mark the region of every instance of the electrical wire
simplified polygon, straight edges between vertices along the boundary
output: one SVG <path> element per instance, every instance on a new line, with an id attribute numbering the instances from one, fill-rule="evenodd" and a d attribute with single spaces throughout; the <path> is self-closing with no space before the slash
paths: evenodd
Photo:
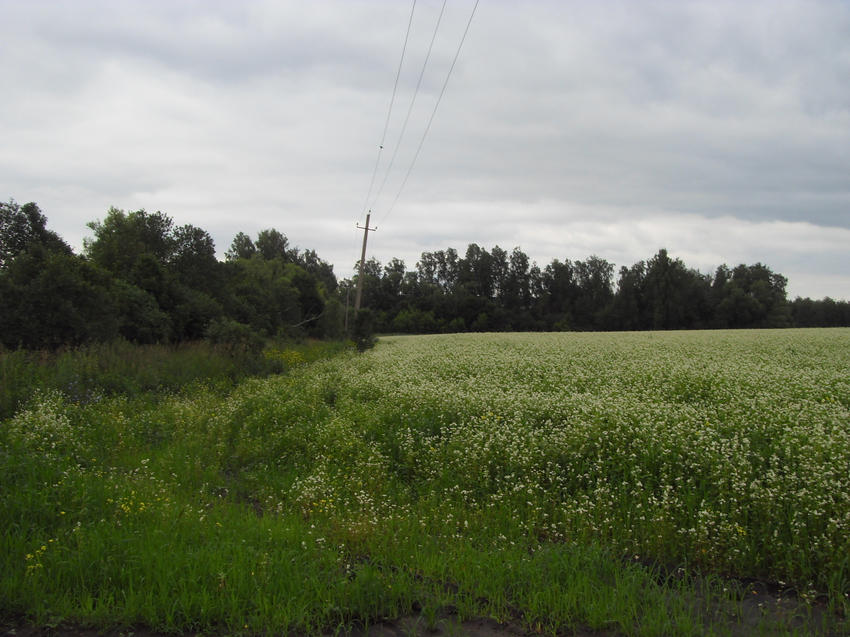
<path id="1" fill-rule="evenodd" d="M 416 4 L 416 0 L 413 0 L 413 2 L 408 25 L 393 91 L 383 133 L 379 147 L 378 155 L 370 184 L 368 193 L 358 223 L 366 211 L 377 173 L 391 116 L 396 95 L 400 76 L 411 30 Z"/>
<path id="2" fill-rule="evenodd" d="M 366 212 L 377 173 L 395 100 L 401 72 L 405 56 L 413 21 L 416 5 L 416 0 L 413 0 L 410 16 L 401 55 L 389 108 L 382 136 L 374 169 L 366 199 L 364 205 L 357 223 L 359 224 Z M 352 247 L 351 257 L 351 261 L 354 262 L 359 240 L 359 233 L 357 233 Z"/>
<path id="3" fill-rule="evenodd" d="M 410 118 L 428 63 L 445 9 L 447 0 L 444 0 L 441 9 L 420 74 L 407 114 L 398 139 L 392 156 L 379 189 L 372 203 L 374 209 L 386 183 L 394 163 Z"/>
<path id="4" fill-rule="evenodd" d="M 413 159 L 396 196 L 379 225 L 383 224 L 397 202 L 410 175 L 421 150 L 429 130 L 454 68 L 467 35 L 480 0 L 476 0 L 468 22 L 440 93 Z"/>

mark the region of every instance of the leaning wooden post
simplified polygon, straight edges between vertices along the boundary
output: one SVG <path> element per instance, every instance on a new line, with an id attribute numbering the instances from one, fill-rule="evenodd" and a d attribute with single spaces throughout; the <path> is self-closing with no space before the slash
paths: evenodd
<path id="1" fill-rule="evenodd" d="M 350 290 L 350 284 L 347 288 L 346 295 L 345 316 L 344 329 L 347 334 L 348 331 L 349 310 Z"/>
<path id="2" fill-rule="evenodd" d="M 370 213 L 367 215 L 365 227 L 363 227 L 364 231 L 364 236 L 361 257 L 359 265 L 358 282 L 355 303 L 355 314 L 359 311 L 361 302 L 364 269 L 366 253 L 368 233 L 370 230 L 374 232 L 377 228 L 373 229 L 369 227 Z M 358 224 L 356 228 L 362 228 Z"/>

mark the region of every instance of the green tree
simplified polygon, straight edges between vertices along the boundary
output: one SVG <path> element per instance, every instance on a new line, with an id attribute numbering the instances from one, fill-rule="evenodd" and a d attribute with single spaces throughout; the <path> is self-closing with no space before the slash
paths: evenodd
<path id="1" fill-rule="evenodd" d="M 786 292 L 787 279 L 780 274 L 771 272 L 770 268 L 760 263 L 753 265 L 740 264 L 730 272 L 724 265 L 720 267 L 711 290 L 716 303 L 714 310 L 714 325 L 723 328 L 770 328 L 787 327 L 791 325 L 791 308 L 787 301 Z"/>
<path id="2" fill-rule="evenodd" d="M 341 340 L 345 339 L 344 320 L 345 309 L 343 304 L 338 298 L 331 298 L 325 304 L 324 312 L 318 320 L 318 334 L 321 338 L 331 340 Z"/>
<path id="3" fill-rule="evenodd" d="M 573 313 L 581 293 L 574 264 L 568 259 L 564 262 L 554 259 L 542 272 L 541 294 L 539 298 L 539 307 L 548 328 L 561 330 L 569 328 L 574 322 Z"/>
<path id="4" fill-rule="evenodd" d="M 532 293 L 532 287 L 529 258 L 520 248 L 516 246 L 509 257 L 509 265 L 508 274 L 506 278 L 503 303 L 506 308 L 516 310 L 526 310 L 531 307 Z"/>
<path id="5" fill-rule="evenodd" d="M 159 306 L 167 310 L 174 304 L 171 298 L 172 286 L 172 280 L 162 263 L 149 253 L 142 253 L 137 258 L 129 271 L 122 278 L 150 295 L 155 299 Z"/>
<path id="6" fill-rule="evenodd" d="M 574 263 L 575 275 L 579 290 L 573 313 L 576 329 L 598 329 L 602 325 L 603 314 L 613 300 L 613 277 L 614 265 L 593 254 L 584 261 L 578 261 Z"/>
<path id="7" fill-rule="evenodd" d="M 723 288 L 723 297 L 715 309 L 715 326 L 722 328 L 749 328 L 758 327 L 764 316 L 763 308 L 757 300 L 743 289 L 735 281 L 728 281 Z"/>
<path id="8" fill-rule="evenodd" d="M 390 327 L 392 331 L 409 334 L 426 334 L 435 333 L 440 331 L 440 326 L 432 311 L 423 311 L 415 307 L 413 308 L 406 308 L 397 314 L 393 320 Z"/>
<path id="9" fill-rule="evenodd" d="M 224 310 L 226 316 L 238 322 L 249 326 L 255 331 L 268 337 L 274 336 L 280 331 L 296 325 L 301 321 L 301 310 L 299 302 L 299 291 L 290 278 L 291 269 L 279 259 L 251 258 L 227 263 L 226 282 L 228 289 Z"/>
<path id="10" fill-rule="evenodd" d="M 467 248 L 466 254 L 461 264 L 459 273 L 460 281 L 469 294 L 480 298 L 489 299 L 493 297 L 493 273 L 490 253 L 472 242 Z"/>
<path id="11" fill-rule="evenodd" d="M 171 317 L 161 309 L 154 296 L 138 287 L 120 279 L 113 279 L 110 285 L 109 292 L 117 311 L 118 319 L 118 332 L 125 339 L 132 342 L 142 344 L 152 344 L 168 342 L 172 335 Z"/>
<path id="12" fill-rule="evenodd" d="M 704 327 L 710 312 L 709 300 L 710 288 L 710 279 L 697 271 L 688 269 L 680 259 L 671 259 L 663 247 L 647 264 L 645 276 L 642 282 L 643 301 L 646 317 L 643 323 L 646 327 L 657 330 L 679 329 Z"/>
<path id="13" fill-rule="evenodd" d="M 403 286 L 405 279 L 405 265 L 403 261 L 394 258 L 383 268 L 383 272 L 377 292 L 373 308 L 393 315 L 397 314 L 399 310 L 399 306 L 402 302 Z"/>
<path id="14" fill-rule="evenodd" d="M 286 236 L 282 233 L 273 228 L 259 231 L 255 244 L 257 252 L 261 257 L 267 260 L 278 258 L 286 261 L 290 261 L 290 253 L 288 249 L 289 242 Z"/>
<path id="15" fill-rule="evenodd" d="M 23 253 L 27 252 L 31 245 L 38 245 L 47 250 L 59 252 L 68 255 L 72 254 L 71 248 L 54 232 L 46 228 L 47 219 L 36 204 L 32 202 L 19 206 L 13 199 L 6 203 L 0 202 L 0 269 L 8 267 L 14 258 Z"/>
<path id="16" fill-rule="evenodd" d="M 85 241 L 86 253 L 91 261 L 155 298 L 159 311 L 169 316 L 168 338 L 178 341 L 202 338 L 209 323 L 222 313 L 220 297 L 224 294 L 221 264 L 216 260 L 214 243 L 208 232 L 191 225 L 176 227 L 170 217 L 160 212 L 148 213 L 143 209 L 128 213 L 112 207 L 105 219 L 87 224 L 95 236 Z M 158 322 L 154 321 L 146 330 L 136 331 L 140 339 L 147 340 L 161 334 Z M 124 318 L 125 331 L 133 332 L 134 319 Z M 157 315 L 147 312 L 152 321 Z"/>
<path id="17" fill-rule="evenodd" d="M 299 256 L 297 263 L 309 273 L 317 278 L 321 283 L 325 291 L 329 294 L 333 293 L 338 287 L 338 282 L 334 273 L 332 264 L 320 258 L 316 252 L 308 249 L 302 252 Z"/>
<path id="18" fill-rule="evenodd" d="M 643 260 L 628 268 L 624 266 L 620 267 L 616 293 L 613 303 L 610 318 L 612 329 L 632 331 L 648 329 L 648 315 L 644 290 L 647 273 L 647 265 Z"/>
<path id="19" fill-rule="evenodd" d="M 217 259 L 214 242 L 211 236 L 203 229 L 190 225 L 184 225 L 176 229 L 173 234 L 175 244 L 173 254 L 168 264 L 168 269 L 175 274 L 179 282 L 188 287 L 205 293 L 214 297 L 220 292 L 222 284 L 221 265 Z"/>
<path id="20" fill-rule="evenodd" d="M 110 278 L 108 273 L 76 256 L 60 252 L 51 252 L 36 244 L 13 260 L 0 276 L 0 340 L 6 348 L 53 349 L 63 346 L 74 346 L 95 341 L 107 341 L 118 336 L 120 323 L 110 290 Z"/>
<path id="21" fill-rule="evenodd" d="M 361 293 L 361 308 L 366 308 L 377 309 L 380 301 L 382 273 L 383 273 L 381 262 L 372 256 L 364 262 L 363 271 L 363 283 Z M 353 277 L 352 281 L 355 291 L 357 288 L 360 276 L 359 272 L 360 268 L 360 263 L 358 259 L 354 266 L 354 270 L 359 273 Z M 370 319 L 373 323 L 378 323 L 380 319 L 376 316 L 371 316 Z M 352 305 L 356 294 L 352 291 Z"/>
<path id="22" fill-rule="evenodd" d="M 375 346 L 377 339 L 375 335 L 375 323 L 374 314 L 370 308 L 361 308 L 355 315 L 352 334 L 357 348 L 361 353 Z"/>
<path id="23" fill-rule="evenodd" d="M 791 302 L 792 320 L 795 327 L 850 327 L 850 304 L 846 301 L 836 301 L 829 297 L 819 300 L 798 297 Z"/>
<path id="24" fill-rule="evenodd" d="M 94 263 L 123 277 L 127 275 L 141 256 L 145 254 L 150 255 L 162 264 L 169 264 L 177 247 L 177 241 L 174 236 L 172 219 L 161 212 L 149 213 L 142 209 L 128 214 L 122 210 L 111 207 L 105 219 L 92 222 L 86 225 L 94 232 L 94 238 L 88 238 L 83 241 L 86 254 Z"/>
<path id="25" fill-rule="evenodd" d="M 448 292 L 453 289 L 458 280 L 459 270 L 459 259 L 457 251 L 453 248 L 449 248 L 444 251 L 438 251 L 436 254 L 438 267 L 437 270 L 437 279 L 438 283 L 444 292 Z"/>
<path id="26" fill-rule="evenodd" d="M 210 323 L 205 332 L 205 336 L 211 343 L 224 346 L 233 354 L 242 354 L 247 352 L 257 356 L 261 352 L 265 344 L 265 339 L 254 331 L 248 326 L 228 318 L 217 318 Z"/>
<path id="27" fill-rule="evenodd" d="M 318 321 L 325 311 L 325 301 L 319 280 L 300 266 L 291 263 L 286 265 L 284 273 L 290 283 L 298 292 L 298 320 L 295 326 L 299 327 L 311 335 L 320 337 L 321 327 Z"/>
<path id="28" fill-rule="evenodd" d="M 169 299 L 170 305 L 167 309 L 171 319 L 173 339 L 179 341 L 185 341 L 198 340 L 204 337 L 207 328 L 212 321 L 222 315 L 223 309 L 219 302 L 203 292 L 179 284 L 171 287 Z"/>
<path id="29" fill-rule="evenodd" d="M 258 250 L 250 237 L 242 232 L 239 232 L 234 239 L 229 250 L 225 254 L 227 261 L 234 261 L 240 259 L 250 259 Z"/>
<path id="30" fill-rule="evenodd" d="M 438 286 L 437 274 L 438 267 L 438 260 L 435 253 L 429 252 L 423 252 L 416 266 L 417 273 L 420 283 L 430 286 Z"/>
<path id="31" fill-rule="evenodd" d="M 500 298 L 500 303 L 506 292 L 507 281 L 509 270 L 508 253 L 497 245 L 490 251 L 491 278 L 493 285 L 493 290 L 494 296 Z"/>

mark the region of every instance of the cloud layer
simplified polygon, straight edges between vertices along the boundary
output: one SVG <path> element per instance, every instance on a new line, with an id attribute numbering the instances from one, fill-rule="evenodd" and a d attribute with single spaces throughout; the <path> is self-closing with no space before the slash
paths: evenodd
<path id="1" fill-rule="evenodd" d="M 398 256 L 412 266 L 422 250 L 519 245 L 541 263 L 596 254 L 623 266 L 651 257 L 661 246 L 703 272 L 722 264 L 763 262 L 789 277 L 791 295 L 850 299 L 850 8 L 845 1 L 719 2 L 481 2 L 411 175 L 400 192 L 474 7 L 474 0 L 447 3 L 405 132 L 380 197 L 374 200 L 396 146 L 443 3 L 418 1 L 371 200 L 367 200 L 410 14 L 410 4 L 394 2 L 6 2 L 0 3 L 0 78 L 5 94 L 0 106 L 0 198 L 39 202 L 54 229 L 79 247 L 87 222 L 104 216 L 108 208 L 163 210 L 180 223 L 192 223 L 210 231 L 222 253 L 236 233 L 277 226 L 296 244 L 315 249 L 345 277 L 359 255 L 357 223 L 369 208 L 378 227 L 368 252 L 385 261 Z"/>

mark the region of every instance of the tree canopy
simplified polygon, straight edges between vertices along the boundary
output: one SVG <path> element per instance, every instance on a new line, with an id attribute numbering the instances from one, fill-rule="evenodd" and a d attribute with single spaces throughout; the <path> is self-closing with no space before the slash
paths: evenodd
<path id="1" fill-rule="evenodd" d="M 0 268 L 5 268 L 20 254 L 28 252 L 32 246 L 36 245 L 48 250 L 71 254 L 73 250 L 54 232 L 46 229 L 47 219 L 36 204 L 31 202 L 20 206 L 12 199 L 8 203 L 0 202 Z"/>
<path id="2" fill-rule="evenodd" d="M 0 257 L 1 344 L 8 348 L 50 348 L 121 337 L 137 343 L 172 342 L 204 338 L 215 323 L 227 320 L 262 337 L 280 336 L 289 338 L 339 336 L 343 319 L 337 302 L 332 313 L 338 325 L 323 319 L 326 304 L 338 285 L 331 266 L 311 250 L 303 251 L 290 247 L 285 234 L 273 228 L 260 232 L 256 241 L 239 232 L 225 262 L 218 261 L 212 237 L 203 229 L 190 225 L 177 226 L 171 217 L 161 212 L 109 210 L 105 218 L 87 224 L 94 236 L 85 239 L 83 255 L 75 255 L 59 236 L 46 229 L 46 218 L 34 203 L 19 206 L 14 201 L 0 205 L 0 221 L 3 230 Z"/>
<path id="3" fill-rule="evenodd" d="M 762 263 L 718 267 L 713 275 L 689 268 L 662 247 L 651 259 L 620 268 L 615 281 L 615 265 L 594 254 L 583 260 L 555 259 L 541 269 L 518 247 L 509 252 L 495 245 L 490 251 L 472 242 L 461 257 L 455 248 L 423 253 L 413 269 L 407 271 L 404 262 L 394 259 L 385 267 L 373 257 L 364 266 L 364 306 L 373 309 L 373 321 L 381 332 L 614 330 L 646 330 L 791 327 L 798 324 L 796 308 L 805 324 L 840 323 L 845 303 L 838 303 L 839 311 L 821 310 L 830 304 L 826 301 L 789 302 L 786 295 L 787 279 Z"/>

